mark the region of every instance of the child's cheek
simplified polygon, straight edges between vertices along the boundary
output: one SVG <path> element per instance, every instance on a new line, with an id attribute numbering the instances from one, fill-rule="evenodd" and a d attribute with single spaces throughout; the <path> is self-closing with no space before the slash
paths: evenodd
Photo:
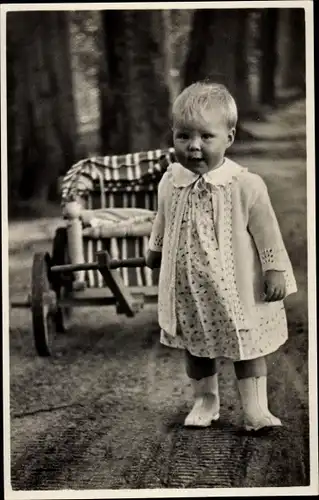
<path id="1" fill-rule="evenodd" d="M 179 148 L 181 147 L 175 147 L 175 155 L 178 161 L 183 164 L 185 160 L 185 155 L 184 151 Z"/>

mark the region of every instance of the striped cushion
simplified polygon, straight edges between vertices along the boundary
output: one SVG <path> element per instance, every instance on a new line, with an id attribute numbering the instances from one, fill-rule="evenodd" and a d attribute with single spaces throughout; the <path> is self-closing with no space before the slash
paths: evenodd
<path id="1" fill-rule="evenodd" d="M 128 155 L 96 157 L 83 160 L 72 166 L 63 179 L 61 184 L 62 200 L 62 205 L 79 197 L 89 198 L 90 194 L 95 192 L 100 194 L 99 206 L 89 206 L 90 202 L 88 198 L 88 208 L 102 208 L 110 206 L 116 206 L 112 201 L 111 194 L 126 193 L 155 192 L 160 179 L 170 162 L 174 161 L 174 148 L 167 149 L 127 154 Z M 142 207 L 149 208 L 155 210 L 154 202 L 150 200 L 149 207 L 143 203 Z M 126 206 L 141 206 L 133 201 L 133 203 L 128 200 Z"/>
<path id="2" fill-rule="evenodd" d="M 123 259 L 130 257 L 145 257 L 148 246 L 149 236 L 118 238 L 114 238 L 92 239 L 84 235 L 84 254 L 85 262 L 91 262 L 96 261 L 96 251 L 107 250 L 110 254 L 112 258 Z M 122 268 L 117 271 L 123 279 L 125 286 L 154 286 L 158 285 L 158 270 L 151 271 L 150 268 Z M 85 279 L 86 283 L 89 288 L 101 288 L 105 286 L 103 278 L 99 271 L 91 270 L 85 272 Z"/>

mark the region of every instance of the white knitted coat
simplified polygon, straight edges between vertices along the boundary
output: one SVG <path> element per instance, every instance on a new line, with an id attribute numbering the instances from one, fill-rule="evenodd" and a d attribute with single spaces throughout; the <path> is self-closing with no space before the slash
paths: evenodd
<path id="1" fill-rule="evenodd" d="M 297 287 L 290 260 L 285 247 L 277 220 L 269 197 L 267 188 L 261 177 L 256 174 L 250 173 L 247 169 L 226 158 L 223 166 L 204 175 L 205 181 L 210 183 L 217 189 L 217 237 L 222 260 L 233 263 L 241 313 L 234 318 L 238 329 L 249 329 L 255 326 L 254 305 L 262 300 L 263 272 L 270 269 L 284 271 L 286 286 L 286 296 L 297 291 Z M 158 313 L 160 327 L 171 336 L 176 336 L 175 283 L 176 255 L 183 213 L 189 192 L 200 176 L 187 170 L 180 163 L 174 163 L 169 166 L 158 187 L 158 209 L 149 241 L 149 250 L 162 252 L 162 260 L 159 283 Z M 231 200 L 232 248 L 225 246 L 223 237 L 224 233 L 223 215 L 226 197 Z M 226 260 L 226 252 L 231 253 Z"/>

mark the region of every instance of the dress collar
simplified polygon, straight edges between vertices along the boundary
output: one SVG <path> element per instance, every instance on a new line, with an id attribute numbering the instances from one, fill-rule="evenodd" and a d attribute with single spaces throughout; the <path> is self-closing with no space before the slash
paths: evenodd
<path id="1" fill-rule="evenodd" d="M 213 185 L 225 185 L 230 182 L 233 178 L 238 176 L 239 173 L 247 171 L 247 168 L 241 166 L 226 157 L 223 164 L 215 170 L 206 173 L 202 176 L 205 181 Z M 173 178 L 173 183 L 175 187 L 185 187 L 190 185 L 196 182 L 200 178 L 200 174 L 195 174 L 184 167 L 179 163 L 174 163 L 170 165 Z"/>

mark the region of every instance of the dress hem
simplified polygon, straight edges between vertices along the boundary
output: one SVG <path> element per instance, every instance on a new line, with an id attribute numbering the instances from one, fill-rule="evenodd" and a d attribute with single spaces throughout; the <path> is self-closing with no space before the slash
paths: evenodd
<path id="1" fill-rule="evenodd" d="M 214 359 L 218 358 L 222 358 L 230 360 L 234 362 L 239 361 L 247 361 L 260 358 L 271 354 L 275 352 L 282 346 L 287 342 L 289 336 L 281 341 L 274 348 L 273 346 L 261 353 L 257 356 L 232 357 L 224 354 L 216 354 L 215 356 L 211 356 L 207 355 L 203 356 L 198 355 L 198 353 L 194 353 L 191 349 L 188 349 L 188 352 L 194 356 L 199 357 L 204 357 Z M 186 347 L 182 346 L 172 346 L 165 342 L 160 339 L 160 343 L 165 346 L 174 349 L 186 350 Z"/>

